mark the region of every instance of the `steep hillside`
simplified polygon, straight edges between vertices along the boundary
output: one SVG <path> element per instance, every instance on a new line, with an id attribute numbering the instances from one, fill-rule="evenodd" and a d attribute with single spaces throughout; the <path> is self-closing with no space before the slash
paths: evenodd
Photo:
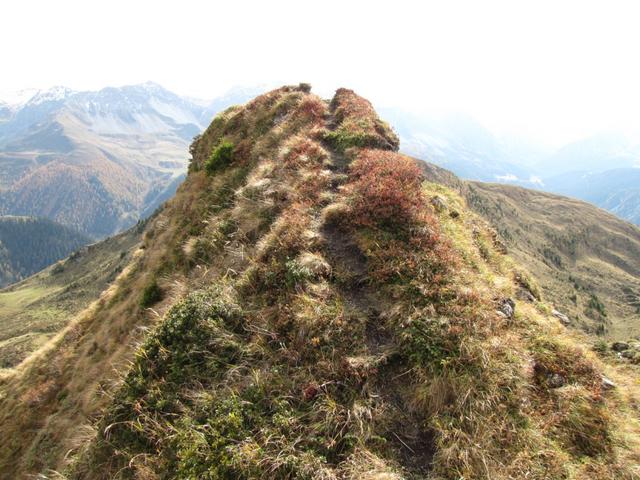
<path id="1" fill-rule="evenodd" d="M 245 92 L 236 92 L 207 105 L 180 97 L 153 83 L 147 84 L 105 89 L 95 92 L 77 92 L 60 87 L 35 94 L 27 101 L 12 107 L 7 119 L 0 123 L 0 214 L 29 215 L 49 218 L 74 228 L 94 238 L 102 238 L 131 226 L 140 218 L 152 211 L 163 201 L 172 196 L 187 167 L 189 143 L 220 109 L 249 98 Z"/>
<path id="2" fill-rule="evenodd" d="M 0 216 L 0 287 L 16 282 L 39 271 L 71 253 L 80 247 L 89 243 L 89 239 L 73 230 L 46 219 L 39 219 L 28 217 Z"/>
<path id="3" fill-rule="evenodd" d="M 494 228 L 512 255 L 533 274 L 549 303 L 562 313 L 568 315 L 571 326 L 609 340 L 629 339 L 640 335 L 640 229 L 588 203 L 548 193 L 508 185 L 463 181 L 448 171 L 430 163 L 420 162 L 426 178 L 454 189 L 465 198 L 470 208 L 485 218 Z"/>
<path id="4" fill-rule="evenodd" d="M 100 295 L 114 280 L 130 260 L 133 249 L 140 240 L 143 225 L 139 225 L 124 233 L 101 242 L 77 250 L 69 257 L 32 276 L 25 280 L 0 291 L 0 369 L 14 367 L 31 353 L 43 345 L 68 324 L 70 320 L 92 302 L 98 299 Z"/>
<path id="5" fill-rule="evenodd" d="M 470 182 L 465 193 L 469 205 L 493 224 L 515 258 L 528 268 L 537 279 L 548 301 L 570 317 L 572 324 L 587 331 L 615 339 L 627 339 L 640 335 L 640 229 L 590 204 L 560 196 L 511 186 Z"/>
<path id="6" fill-rule="evenodd" d="M 146 227 L 143 246 L 112 289 L 52 342 L 0 382 L 0 473 L 8 479 L 55 469 L 67 478 L 328 479 L 639 478 L 640 427 L 635 366 L 607 366 L 592 355 L 537 301 L 515 299 L 525 274 L 495 247 L 495 237 L 484 221 L 466 209 L 463 199 L 442 185 L 424 182 L 418 164 L 397 152 L 398 139 L 364 99 L 342 88 L 328 104 L 302 86 L 281 88 L 219 115 L 193 146 L 190 173 L 174 199 Z"/>

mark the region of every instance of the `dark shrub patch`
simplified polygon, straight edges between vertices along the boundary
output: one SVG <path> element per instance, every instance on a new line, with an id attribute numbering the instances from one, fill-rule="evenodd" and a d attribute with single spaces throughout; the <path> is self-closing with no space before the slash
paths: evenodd
<path id="1" fill-rule="evenodd" d="M 216 171 L 221 169 L 230 164 L 233 158 L 234 146 L 231 142 L 224 140 L 216 147 L 215 147 L 205 164 L 205 169 L 209 175 Z"/>
<path id="2" fill-rule="evenodd" d="M 163 293 L 157 282 L 157 281 L 154 277 L 147 285 L 143 291 L 140 301 L 140 306 L 143 308 L 147 308 L 160 301 L 163 297 Z"/>

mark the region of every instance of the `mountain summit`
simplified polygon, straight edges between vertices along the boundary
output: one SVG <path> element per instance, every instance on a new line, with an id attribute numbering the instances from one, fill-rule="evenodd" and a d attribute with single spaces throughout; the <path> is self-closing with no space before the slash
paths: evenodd
<path id="1" fill-rule="evenodd" d="M 276 89 L 242 106 L 224 110 L 191 146 L 192 159 L 187 179 L 170 202 L 147 225 L 142 246 L 114 286 L 49 345 L 0 382 L 0 469 L 5 479 L 57 470 L 66 478 L 307 479 L 550 479 L 637 478 L 640 450 L 637 385 L 629 372 L 601 362 L 550 312 L 528 274 L 506 255 L 493 230 L 467 208 L 461 196 L 442 185 L 424 181 L 423 172 L 415 160 L 398 153 L 399 139 L 366 100 L 343 88 L 327 103 L 303 85 Z"/>

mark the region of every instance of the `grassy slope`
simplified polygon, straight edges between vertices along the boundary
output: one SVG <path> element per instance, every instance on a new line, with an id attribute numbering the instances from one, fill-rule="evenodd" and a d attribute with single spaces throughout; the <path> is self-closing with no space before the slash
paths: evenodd
<path id="1" fill-rule="evenodd" d="M 447 170 L 428 163 L 420 163 L 427 179 L 453 188 L 466 198 L 470 208 L 488 220 L 497 231 L 513 257 L 535 276 L 549 304 L 568 315 L 573 325 L 590 334 L 601 335 L 610 340 L 629 339 L 640 335 L 640 229 L 603 210 L 585 202 L 557 195 L 508 185 L 463 181 Z M 592 294 L 603 304 L 606 316 L 593 307 Z"/>
<path id="2" fill-rule="evenodd" d="M 607 366 L 593 356 L 538 302 L 517 301 L 515 316 L 496 313 L 517 290 L 514 263 L 496 250 L 491 230 L 454 192 L 434 183 L 421 183 L 412 160 L 393 152 L 398 140 L 376 116 L 368 102 L 343 89 L 328 106 L 303 88 L 281 88 L 218 117 L 193 147 L 194 162 L 186 182 L 160 215 L 147 225 L 143 247 L 113 287 L 50 344 L 0 383 L 0 454 L 1 477 L 10 479 L 56 467 L 71 478 L 322 478 L 326 479 L 475 478 L 639 478 L 640 430 L 633 366 Z M 433 196 L 443 196 L 450 208 L 437 212 L 430 206 Z M 618 389 L 603 390 L 600 376 L 603 371 L 618 383 Z M 234 146 L 231 159 L 220 148 L 226 141 Z"/>
<path id="3" fill-rule="evenodd" d="M 612 339 L 627 339 L 640 335 L 640 229 L 590 204 L 560 196 L 506 185 L 469 182 L 465 194 L 471 207 L 491 221 L 507 244 L 513 256 L 530 270 L 538 280 L 548 301 L 569 316 L 575 324 L 589 332 L 603 334 Z M 604 315 L 594 307 L 593 294 L 604 304 Z"/>
<path id="4" fill-rule="evenodd" d="M 66 325 L 77 314 L 98 298 L 130 260 L 132 248 L 139 242 L 142 227 L 135 227 L 126 232 L 99 243 L 80 249 L 70 257 L 57 263 L 19 283 L 0 291 L 0 368 L 9 368 L 15 366 L 29 354 L 44 344 Z"/>

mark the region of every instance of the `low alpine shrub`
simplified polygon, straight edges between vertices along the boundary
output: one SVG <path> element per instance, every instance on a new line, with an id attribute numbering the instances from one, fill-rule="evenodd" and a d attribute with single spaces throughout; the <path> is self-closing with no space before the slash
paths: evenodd
<path id="1" fill-rule="evenodd" d="M 217 147 L 215 147 L 205 164 L 205 169 L 208 174 L 212 174 L 216 171 L 221 169 L 230 164 L 233 158 L 234 148 L 234 144 L 224 139 Z"/>

